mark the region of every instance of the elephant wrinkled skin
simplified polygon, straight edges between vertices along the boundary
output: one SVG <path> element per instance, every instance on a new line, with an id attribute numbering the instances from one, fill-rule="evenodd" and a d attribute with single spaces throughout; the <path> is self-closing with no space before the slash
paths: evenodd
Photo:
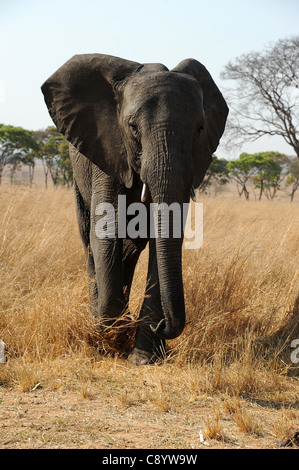
<path id="1" fill-rule="evenodd" d="M 128 303 L 133 274 L 140 253 L 149 242 L 149 259 L 146 292 L 140 314 L 134 348 L 128 359 L 135 364 L 147 364 L 153 362 L 165 345 L 165 340 L 177 337 L 183 330 L 185 323 L 185 311 L 181 259 L 183 235 L 179 238 L 170 235 L 169 238 L 120 238 L 98 238 L 95 233 L 97 220 L 96 209 L 100 203 L 110 203 L 117 209 L 118 195 L 126 195 L 126 205 L 141 201 L 148 208 L 150 203 L 183 204 L 189 202 L 190 197 L 203 179 L 224 131 L 228 110 L 225 100 L 205 67 L 195 59 L 186 59 L 170 71 L 162 64 L 141 64 L 115 57 L 99 54 L 85 54 L 74 56 L 53 74 L 41 87 L 50 114 L 57 128 L 69 141 L 73 171 L 78 223 L 87 258 L 87 271 L 90 284 L 92 313 L 104 323 L 110 323 L 123 312 Z"/>

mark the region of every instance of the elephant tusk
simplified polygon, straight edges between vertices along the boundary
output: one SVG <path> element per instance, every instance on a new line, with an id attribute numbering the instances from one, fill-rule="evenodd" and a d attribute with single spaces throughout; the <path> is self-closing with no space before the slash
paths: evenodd
<path id="1" fill-rule="evenodd" d="M 166 324 L 166 323 L 165 319 L 162 319 L 156 326 L 152 325 L 150 325 L 150 328 L 153 333 L 158 334 L 158 332 L 159 332 L 165 328 Z"/>
<path id="2" fill-rule="evenodd" d="M 191 186 L 190 190 L 190 194 L 191 198 L 195 203 L 196 201 L 196 196 L 195 191 L 193 186 Z"/>
<path id="3" fill-rule="evenodd" d="M 141 202 L 144 203 L 146 202 L 148 194 L 148 189 L 146 184 L 144 182 L 141 195 Z"/>

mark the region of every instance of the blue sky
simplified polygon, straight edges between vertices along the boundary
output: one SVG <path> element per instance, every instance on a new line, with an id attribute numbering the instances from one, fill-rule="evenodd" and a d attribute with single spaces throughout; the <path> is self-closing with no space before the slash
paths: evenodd
<path id="1" fill-rule="evenodd" d="M 54 71 L 75 54 L 100 52 L 142 62 L 160 62 L 171 68 L 187 57 L 196 58 L 207 67 L 221 90 L 228 84 L 220 80 L 220 73 L 229 60 L 254 50 L 262 50 L 265 45 L 299 32 L 299 0 L 204 0 L 69 0 L 0 0 L 0 122 L 34 130 L 44 128 L 52 124 L 39 87 Z M 277 137 L 246 145 L 241 151 L 275 150 L 290 153 L 292 149 Z M 216 154 L 220 156 L 229 157 L 220 146 Z"/>

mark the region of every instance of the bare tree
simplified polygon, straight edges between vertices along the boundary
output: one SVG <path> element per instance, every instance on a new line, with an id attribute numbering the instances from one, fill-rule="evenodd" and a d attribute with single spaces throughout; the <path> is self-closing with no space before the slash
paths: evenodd
<path id="1" fill-rule="evenodd" d="M 263 136 L 281 136 L 293 149 L 299 159 L 299 137 L 298 133 L 299 115 L 299 35 L 278 41 L 273 45 L 269 46 L 262 52 L 254 52 L 240 56 L 226 65 L 222 74 L 222 78 L 233 81 L 233 86 L 227 90 L 226 98 L 230 107 L 231 117 L 227 127 L 227 136 L 236 144 L 255 140 Z"/>

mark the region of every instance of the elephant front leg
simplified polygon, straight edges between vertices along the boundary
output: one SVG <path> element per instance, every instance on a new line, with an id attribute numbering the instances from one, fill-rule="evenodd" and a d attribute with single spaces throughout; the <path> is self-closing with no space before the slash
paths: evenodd
<path id="1" fill-rule="evenodd" d="M 165 341 L 160 339 L 152 330 L 150 325 L 158 324 L 163 317 L 163 309 L 162 309 L 160 292 L 156 254 L 155 239 L 150 239 L 149 244 L 149 259 L 147 279 L 145 296 L 138 321 L 138 325 L 135 338 L 134 348 L 128 359 L 131 364 L 138 365 L 144 365 L 153 363 L 158 359 L 165 355 Z"/>
<path id="2" fill-rule="evenodd" d="M 93 314 L 100 320 L 103 325 L 110 325 L 121 315 L 124 310 L 126 305 L 123 291 L 122 276 L 122 256 L 123 246 L 122 239 L 118 237 L 117 218 L 117 186 L 111 179 L 102 177 L 100 190 L 93 192 L 91 207 L 90 242 L 90 247 L 95 274 L 95 278 L 96 285 L 93 286 L 94 301 L 97 294 L 97 304 Z M 109 208 L 111 208 L 111 214 L 109 214 Z"/>
<path id="3" fill-rule="evenodd" d="M 92 242 L 92 248 L 95 267 L 95 274 L 97 297 L 97 309 L 95 313 L 96 317 L 99 318 L 104 325 L 110 325 L 121 315 L 125 308 L 126 304 L 123 293 L 122 284 L 122 271 L 121 267 L 122 261 L 122 245 L 121 240 L 97 240 Z"/>

